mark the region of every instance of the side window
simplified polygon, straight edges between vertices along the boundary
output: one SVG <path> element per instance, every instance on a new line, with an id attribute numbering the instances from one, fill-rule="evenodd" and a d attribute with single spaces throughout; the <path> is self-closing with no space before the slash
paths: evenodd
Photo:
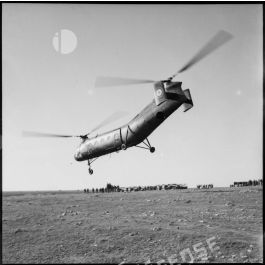
<path id="1" fill-rule="evenodd" d="M 88 152 L 89 153 L 91 153 L 93 150 L 93 146 L 94 145 L 90 144 L 87 146 Z"/>
<path id="2" fill-rule="evenodd" d="M 114 139 L 115 139 L 113 134 L 108 135 L 104 140 L 105 142 L 105 146 L 104 147 L 108 149 L 108 148 L 112 148 L 114 144 Z"/>
<path id="3" fill-rule="evenodd" d="M 139 118 L 139 120 L 137 122 L 137 127 L 140 128 L 144 125 L 145 121 L 143 117 Z"/>
<path id="4" fill-rule="evenodd" d="M 119 134 L 117 132 L 115 135 L 115 140 L 119 140 Z"/>

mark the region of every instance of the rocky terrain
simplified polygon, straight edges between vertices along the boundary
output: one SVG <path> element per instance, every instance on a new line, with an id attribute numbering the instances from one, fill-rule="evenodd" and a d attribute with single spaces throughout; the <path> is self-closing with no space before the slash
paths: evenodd
<path id="1" fill-rule="evenodd" d="M 118 192 L 114 193 L 88 194 L 82 191 L 64 192 L 21 192 L 3 193 L 2 238 L 3 263 L 120 263 L 139 262 L 143 263 L 160 262 L 199 262 L 203 263 L 222 262 L 263 262 L 262 201 L 262 187 L 245 187 L 243 188 L 216 188 L 209 190 L 200 190 L 194 189 L 162 191 L 151 191 L 124 193 Z"/>

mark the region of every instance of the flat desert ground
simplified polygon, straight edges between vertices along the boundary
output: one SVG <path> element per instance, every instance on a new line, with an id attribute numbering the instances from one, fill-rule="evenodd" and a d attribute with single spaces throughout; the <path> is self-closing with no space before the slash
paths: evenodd
<path id="1" fill-rule="evenodd" d="M 241 188 L 215 188 L 208 190 L 189 189 L 185 190 L 153 191 L 143 191 L 127 193 L 86 193 L 82 191 L 62 192 L 3 192 L 2 215 L 2 263 L 117 263 L 188 262 L 192 261 L 205 263 L 220 262 L 263 262 L 263 244 L 262 187 L 243 187 Z"/>

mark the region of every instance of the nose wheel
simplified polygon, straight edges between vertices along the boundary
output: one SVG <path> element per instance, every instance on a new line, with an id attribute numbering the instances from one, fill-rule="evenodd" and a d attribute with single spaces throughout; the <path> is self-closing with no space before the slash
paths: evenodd
<path id="1" fill-rule="evenodd" d="M 93 173 L 93 169 L 91 168 L 91 164 L 98 158 L 95 158 L 91 160 L 88 160 L 88 167 L 89 165 L 88 171 L 91 176 Z"/>

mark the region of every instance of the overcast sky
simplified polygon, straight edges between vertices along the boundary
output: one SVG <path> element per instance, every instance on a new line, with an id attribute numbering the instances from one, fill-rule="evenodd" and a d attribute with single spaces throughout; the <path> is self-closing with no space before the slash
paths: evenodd
<path id="1" fill-rule="evenodd" d="M 2 46 L 3 68 L 3 190 L 50 190 L 79 189 L 105 186 L 107 182 L 121 186 L 178 183 L 186 184 L 190 187 L 211 183 L 215 186 L 228 186 L 234 181 L 262 178 L 262 63 L 262 5 L 129 5 L 47 4 L 3 4 Z M 89 176 L 87 163 L 74 161 L 74 153 L 80 139 L 25 138 L 21 136 L 23 130 L 29 130 L 68 134 L 85 134 L 116 110 L 126 110 L 129 114 L 120 120 L 103 128 L 99 132 L 123 125 L 145 107 L 153 98 L 153 84 L 122 87 L 93 88 L 95 79 L 98 75 L 143 78 L 159 80 L 167 78 L 179 69 L 220 29 L 230 32 L 235 38 L 175 79 L 182 82 L 183 89 L 190 88 L 195 107 L 185 113 L 180 109 L 171 115 L 149 138 L 152 145 L 156 147 L 156 153 L 137 148 L 132 148 L 105 156 L 93 163 L 94 174 Z M 73 52 L 66 54 L 56 51 L 56 34 L 63 29 L 71 30 L 77 38 L 77 46 Z M 60 39 L 65 48 L 75 44 L 69 39 Z"/>

